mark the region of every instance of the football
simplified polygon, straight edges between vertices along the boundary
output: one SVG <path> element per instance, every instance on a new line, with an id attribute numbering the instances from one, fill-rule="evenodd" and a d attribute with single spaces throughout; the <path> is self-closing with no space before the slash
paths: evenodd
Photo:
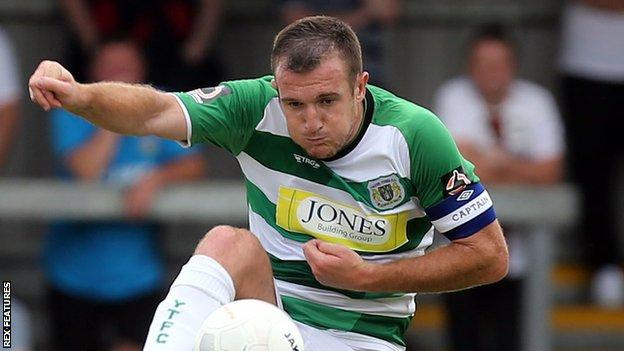
<path id="1" fill-rule="evenodd" d="M 252 299 L 244 299 L 232 302 L 221 307 L 211 314 L 203 323 L 195 343 L 194 351 L 304 351 L 303 341 L 297 327 L 287 314 L 275 306 L 263 301 Z"/>

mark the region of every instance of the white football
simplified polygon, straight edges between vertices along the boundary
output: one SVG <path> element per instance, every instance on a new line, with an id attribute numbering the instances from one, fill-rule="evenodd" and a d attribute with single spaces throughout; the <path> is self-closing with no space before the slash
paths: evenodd
<path id="1" fill-rule="evenodd" d="M 303 341 L 297 327 L 286 313 L 275 306 L 263 301 L 252 299 L 244 299 L 232 302 L 221 307 L 211 314 L 203 323 L 195 342 L 194 351 L 304 351 Z"/>

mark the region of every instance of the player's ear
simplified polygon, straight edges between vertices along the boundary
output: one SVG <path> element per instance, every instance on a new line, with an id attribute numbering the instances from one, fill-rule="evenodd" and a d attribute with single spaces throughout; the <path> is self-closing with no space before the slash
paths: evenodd
<path id="1" fill-rule="evenodd" d="M 273 80 L 272 78 L 271 82 L 271 86 L 275 89 L 277 90 L 277 84 L 274 78 Z"/>
<path id="2" fill-rule="evenodd" d="M 356 78 L 355 95 L 357 100 L 360 101 L 364 99 L 365 98 L 366 90 L 366 85 L 369 79 L 369 73 L 365 71 L 361 72 L 363 73 L 358 74 Z"/>

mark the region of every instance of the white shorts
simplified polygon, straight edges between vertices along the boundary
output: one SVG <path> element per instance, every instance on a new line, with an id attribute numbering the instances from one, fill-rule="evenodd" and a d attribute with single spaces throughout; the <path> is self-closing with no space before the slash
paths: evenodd
<path id="1" fill-rule="evenodd" d="M 330 329 L 326 330 L 317 329 L 311 326 L 301 323 L 295 321 L 303 338 L 305 351 L 325 351 L 329 350 L 334 351 L 405 351 L 405 348 L 380 339 L 361 334 Z"/>
<path id="2" fill-rule="evenodd" d="M 297 326 L 303 338 L 305 351 L 325 351 L 329 350 L 334 351 L 405 351 L 405 347 L 400 346 L 383 340 L 362 334 L 331 329 L 324 330 L 315 328 L 306 324 L 294 321 Z M 280 309 L 284 309 L 281 301 L 279 292 L 277 288 L 277 284 L 274 279 L 276 299 Z"/>

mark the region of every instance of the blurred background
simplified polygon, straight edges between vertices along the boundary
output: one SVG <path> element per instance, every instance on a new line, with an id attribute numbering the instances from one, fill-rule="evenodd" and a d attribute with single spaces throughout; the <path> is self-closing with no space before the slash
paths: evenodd
<path id="1" fill-rule="evenodd" d="M 375 84 L 436 112 L 454 135 L 463 154 L 477 165 L 477 171 L 491 190 L 510 245 L 512 265 L 510 277 L 493 288 L 461 294 L 418 296 L 418 309 L 408 333 L 408 350 L 624 350 L 624 194 L 622 146 L 617 120 L 624 116 L 624 0 L 368 0 L 320 1 L 256 0 L 0 0 L 0 278 L 11 283 L 13 310 L 13 347 L 17 350 L 85 349 L 140 350 L 142 319 L 150 320 L 152 308 L 209 227 L 224 222 L 243 226 L 246 222 L 242 177 L 235 159 L 210 144 L 186 153 L 154 140 L 141 141 L 110 135 L 88 125 L 77 124 L 63 111 L 43 112 L 28 101 L 27 79 L 42 59 L 57 60 L 70 69 L 80 81 L 118 80 L 151 84 L 164 90 L 181 91 L 217 85 L 220 81 L 269 75 L 272 38 L 286 23 L 311 13 L 341 16 L 353 26 L 362 41 L 365 66 Z M 134 284 L 133 274 L 151 278 Z"/>

